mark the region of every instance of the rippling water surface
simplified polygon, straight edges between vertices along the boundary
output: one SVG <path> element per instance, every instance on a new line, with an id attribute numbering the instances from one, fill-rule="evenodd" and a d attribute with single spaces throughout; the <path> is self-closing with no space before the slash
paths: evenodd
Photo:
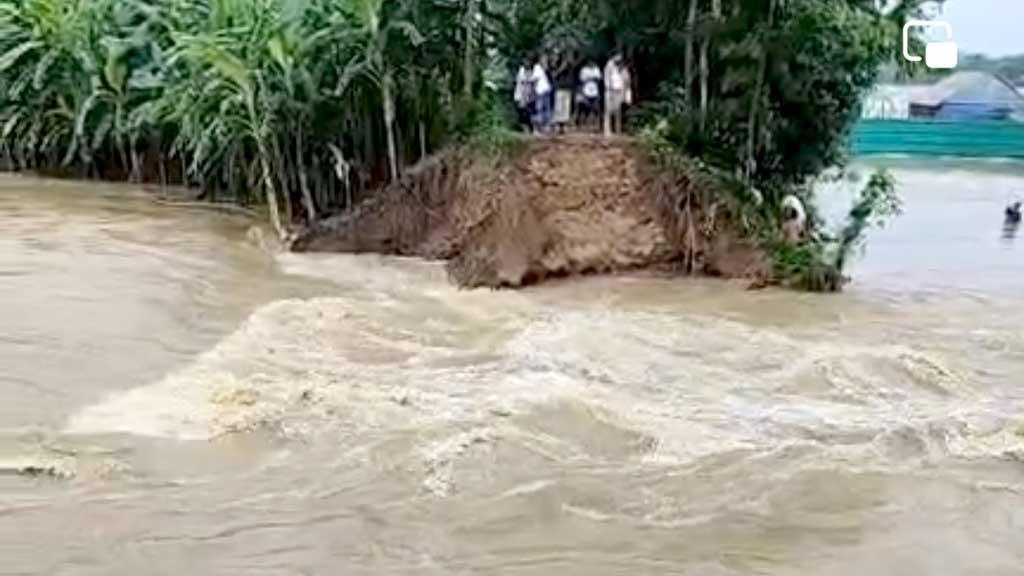
<path id="1" fill-rule="evenodd" d="M 1024 169 L 1011 165 L 896 166 L 907 213 L 873 237 L 850 291 L 837 297 L 747 290 L 740 284 L 634 276 L 565 282 L 519 292 L 455 291 L 436 264 L 376 257 L 271 255 L 246 240 L 250 222 L 240 217 L 157 206 L 129 188 L 2 177 L 0 186 L 0 574 L 680 574 L 1019 575 L 1024 562 L 1024 246 L 1001 231 L 1001 207 L 1024 186 Z M 844 182 L 822 191 L 825 212 L 841 213 L 853 184 Z"/>

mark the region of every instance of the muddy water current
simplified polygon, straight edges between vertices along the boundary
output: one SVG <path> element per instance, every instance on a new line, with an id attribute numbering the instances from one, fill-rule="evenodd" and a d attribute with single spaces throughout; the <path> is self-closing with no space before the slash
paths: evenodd
<path id="1" fill-rule="evenodd" d="M 0 177 L 0 574 L 138 575 L 143 574 L 376 574 L 1011 575 L 1024 573 L 1024 240 L 1002 230 L 1002 210 L 1011 196 L 1024 194 L 1024 167 L 1011 164 L 917 165 L 893 165 L 905 202 L 905 214 L 874 234 L 847 293 L 831 296 L 806 295 L 705 280 L 675 280 L 642 275 L 564 281 L 519 292 L 460 291 L 450 287 L 439 264 L 371 256 L 275 255 L 255 244 L 246 217 L 160 205 L 130 187 Z M 845 181 L 822 188 L 823 212 L 841 213 L 856 183 Z"/>

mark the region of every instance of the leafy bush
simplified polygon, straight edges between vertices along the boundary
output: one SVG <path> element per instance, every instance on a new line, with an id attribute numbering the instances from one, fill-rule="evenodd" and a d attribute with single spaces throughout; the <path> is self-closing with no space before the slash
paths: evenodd
<path id="1" fill-rule="evenodd" d="M 497 91 L 485 91 L 473 103 L 468 113 L 455 131 L 456 137 L 465 142 L 467 148 L 479 154 L 494 158 L 504 157 L 520 149 L 526 142 L 526 135 L 517 130 L 514 112 L 511 105 Z"/>

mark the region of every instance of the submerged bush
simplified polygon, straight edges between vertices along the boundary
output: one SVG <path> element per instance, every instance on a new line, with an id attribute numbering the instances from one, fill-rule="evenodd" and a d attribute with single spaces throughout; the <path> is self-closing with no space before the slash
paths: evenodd
<path id="1" fill-rule="evenodd" d="M 855 200 L 838 235 L 834 237 L 821 233 L 802 244 L 793 246 L 778 242 L 773 247 L 776 277 L 782 282 L 805 290 L 826 292 L 839 291 L 847 280 L 844 274 L 852 256 L 863 247 L 867 231 L 872 227 L 884 226 L 888 218 L 900 214 L 902 210 L 901 202 L 895 191 L 895 182 L 890 174 L 883 170 L 873 174 Z"/>

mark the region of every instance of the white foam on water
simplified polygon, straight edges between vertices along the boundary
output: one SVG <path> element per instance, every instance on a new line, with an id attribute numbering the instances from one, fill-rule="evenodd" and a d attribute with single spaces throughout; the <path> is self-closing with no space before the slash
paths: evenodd
<path id="1" fill-rule="evenodd" d="M 1003 430 L 1015 430 L 1024 409 L 989 400 L 966 377 L 940 359 L 897 342 L 860 343 L 794 336 L 779 330 L 708 316 L 612 310 L 556 310 L 539 306 L 526 314 L 517 295 L 514 312 L 489 312 L 481 301 L 491 298 L 492 309 L 503 294 L 440 292 L 425 300 L 383 307 L 341 297 L 280 301 L 259 309 L 244 325 L 190 365 L 156 383 L 116 395 L 71 417 L 66 432 L 77 434 L 120 432 L 159 437 L 203 439 L 264 428 L 292 436 L 332 433 L 353 437 L 369 431 L 465 430 L 489 426 L 503 415 L 526 415 L 567 401 L 587 406 L 588 425 L 623 431 L 612 442 L 648 437 L 642 457 L 648 464 L 678 464 L 729 451 L 766 451 L 789 445 L 813 446 L 840 459 L 886 459 L 909 450 L 922 458 L 982 454 L 1004 455 L 1019 449 L 1024 439 Z M 443 455 L 462 443 L 457 437 L 423 449 Z M 563 454 L 589 452 L 586 446 L 565 450 L 545 439 L 530 441 Z M 425 460 L 442 463 L 459 457 L 458 450 L 450 458 L 426 456 Z M 445 490 L 442 470 L 437 485 L 429 489 L 442 494 Z"/>
<path id="2" fill-rule="evenodd" d="M 116 453 L 105 448 L 84 444 L 67 443 L 52 437 L 46 431 L 0 431 L 0 476 L 11 475 L 29 478 L 47 478 L 55 480 L 87 480 L 107 479 L 123 476 L 130 471 L 128 464 L 119 458 Z"/>

